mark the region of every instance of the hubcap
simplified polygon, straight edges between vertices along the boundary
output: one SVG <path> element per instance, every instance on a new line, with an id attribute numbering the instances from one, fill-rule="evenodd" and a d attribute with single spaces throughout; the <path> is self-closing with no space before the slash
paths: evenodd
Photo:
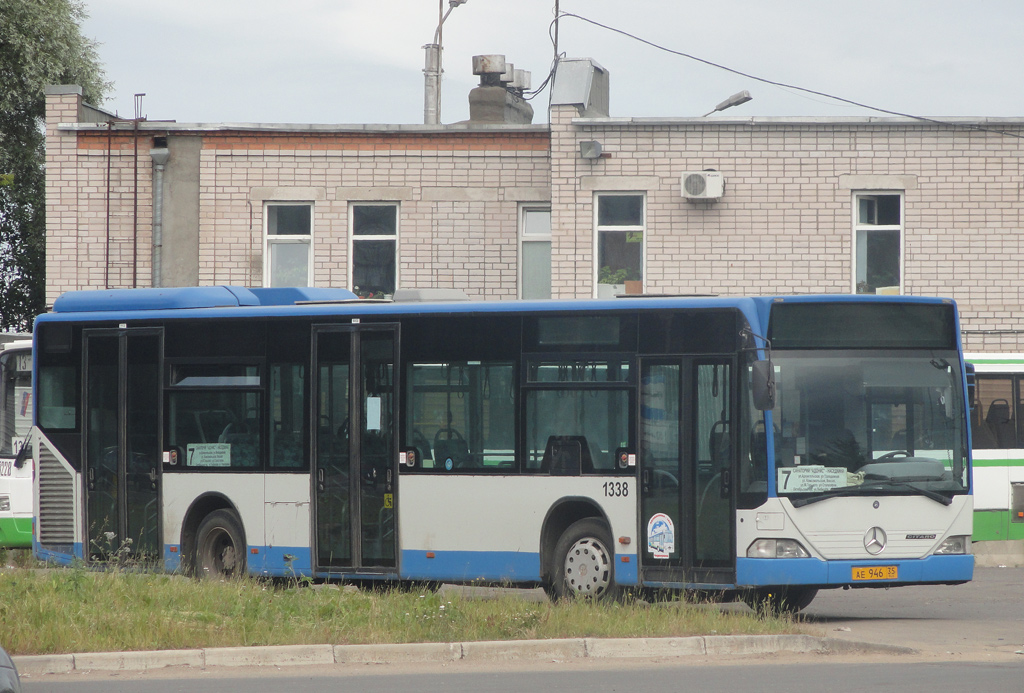
<path id="1" fill-rule="evenodd" d="M 233 574 L 237 561 L 237 551 L 230 535 L 224 531 L 217 531 L 207 538 L 206 548 L 203 552 L 204 559 L 202 568 L 204 573 L 209 576 L 219 575 L 224 576 Z"/>
<path id="2" fill-rule="evenodd" d="M 611 560 L 607 549 L 596 539 L 587 537 L 579 540 L 571 547 L 566 556 L 564 568 L 565 583 L 574 595 L 591 598 L 600 596 L 609 588 L 611 581 Z"/>

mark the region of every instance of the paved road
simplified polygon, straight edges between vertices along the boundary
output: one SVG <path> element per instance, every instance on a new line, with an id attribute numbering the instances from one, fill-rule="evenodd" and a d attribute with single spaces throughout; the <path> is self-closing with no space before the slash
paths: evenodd
<path id="1" fill-rule="evenodd" d="M 821 591 L 804 613 L 803 619 L 807 624 L 822 626 L 824 636 L 844 639 L 910 647 L 937 656 L 972 658 L 1013 655 L 1018 651 L 1024 651 L 1024 567 L 1009 568 L 976 568 L 974 581 L 962 585 Z M 1023 683 L 1015 690 L 1024 690 Z"/>
<path id="2" fill-rule="evenodd" d="M 782 661 L 704 666 L 646 662 L 597 667 L 574 662 L 499 669 L 455 666 L 447 670 L 352 672 L 266 672 L 250 677 L 235 671 L 232 676 L 190 676 L 179 680 L 155 679 L 136 674 L 110 675 L 73 680 L 24 682 L 25 693 L 197 693 L 310 693 L 322 691 L 381 693 L 404 691 L 411 693 L 521 693 L 525 691 L 604 693 L 638 691 L 646 693 L 714 692 L 811 691 L 818 693 L 877 693 L 887 691 L 910 693 L 1021 691 L 1024 678 L 1024 662 L 992 663 L 939 662 L 935 663 L 885 661 L 869 663 Z"/>

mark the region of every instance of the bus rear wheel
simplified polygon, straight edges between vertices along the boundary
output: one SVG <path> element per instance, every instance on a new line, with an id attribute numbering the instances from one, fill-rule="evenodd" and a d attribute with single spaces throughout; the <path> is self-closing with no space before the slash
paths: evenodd
<path id="1" fill-rule="evenodd" d="M 246 550 L 241 523 L 235 514 L 228 510 L 217 510 L 206 516 L 200 524 L 197 533 L 195 558 L 193 564 L 196 576 L 200 578 L 225 578 L 244 575 L 246 571 Z"/>
<path id="2" fill-rule="evenodd" d="M 773 616 L 779 616 L 785 614 L 794 615 L 810 605 L 818 591 L 818 587 L 802 586 L 765 588 L 748 590 L 743 593 L 742 598 L 748 607 L 759 614 Z"/>
<path id="3" fill-rule="evenodd" d="M 585 599 L 604 599 L 613 596 L 615 589 L 613 571 L 613 557 L 610 533 L 604 523 L 594 519 L 584 519 L 571 524 L 561 536 L 555 546 L 551 576 L 551 593 L 554 598 Z"/>

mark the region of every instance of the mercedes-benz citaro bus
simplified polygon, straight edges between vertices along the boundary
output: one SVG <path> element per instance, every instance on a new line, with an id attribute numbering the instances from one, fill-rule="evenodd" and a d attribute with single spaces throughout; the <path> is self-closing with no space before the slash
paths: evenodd
<path id="1" fill-rule="evenodd" d="M 568 301 L 365 301 L 341 289 L 253 289 L 217 287 L 70 292 L 35 322 L 37 479 L 36 555 L 49 561 L 101 563 L 116 553 L 161 570 L 203 575 L 308 576 L 315 579 L 440 581 L 543 585 L 555 596 L 602 597 L 619 589 L 700 590 L 740 596 L 751 604 L 799 610 L 822 588 L 960 583 L 972 579 L 972 503 L 966 385 L 956 305 L 950 299 L 847 295 L 743 298 L 651 297 Z"/>

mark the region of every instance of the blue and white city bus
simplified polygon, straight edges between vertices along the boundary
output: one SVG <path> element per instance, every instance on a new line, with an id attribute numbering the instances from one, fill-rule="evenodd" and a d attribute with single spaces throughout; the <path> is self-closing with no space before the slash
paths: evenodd
<path id="1" fill-rule="evenodd" d="M 309 576 L 315 579 L 473 581 L 544 585 L 556 596 L 603 596 L 621 588 L 701 589 L 741 595 L 750 602 L 802 609 L 821 587 L 961 583 L 972 578 L 970 464 L 965 380 L 956 307 L 951 300 L 892 296 L 815 296 L 760 298 L 629 298 L 577 301 L 369 302 L 337 289 L 248 289 L 224 286 L 65 293 L 35 324 L 37 482 L 36 555 L 56 562 L 102 562 L 115 551 L 167 571 L 221 575 Z"/>

